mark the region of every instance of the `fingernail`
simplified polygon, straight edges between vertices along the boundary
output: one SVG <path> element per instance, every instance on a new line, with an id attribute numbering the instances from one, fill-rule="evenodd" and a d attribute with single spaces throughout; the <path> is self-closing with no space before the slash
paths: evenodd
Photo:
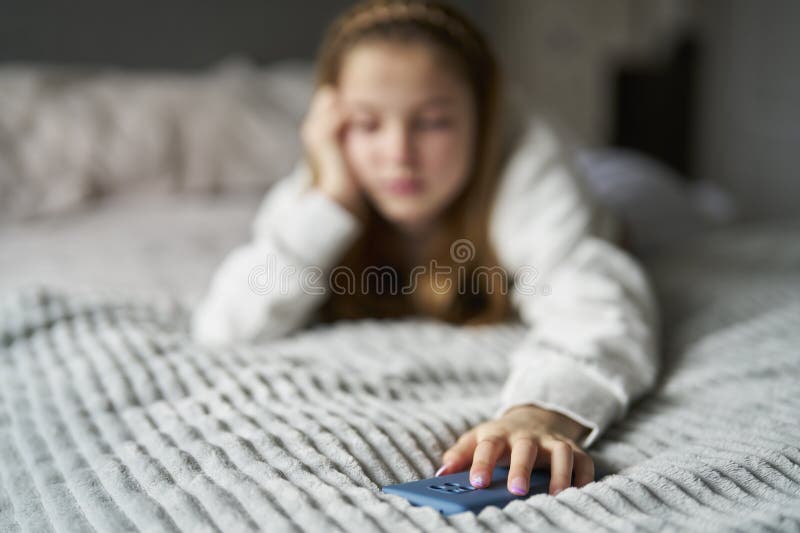
<path id="1" fill-rule="evenodd" d="M 441 476 L 439 475 L 449 467 L 451 463 L 446 463 L 443 465 L 436 471 L 435 476 L 436 477 Z"/>
<path id="2" fill-rule="evenodd" d="M 528 484 L 523 477 L 517 477 L 512 480 L 510 491 L 518 495 L 523 495 L 527 492 Z"/>
<path id="3" fill-rule="evenodd" d="M 477 475 L 471 478 L 471 484 L 474 486 L 479 487 L 483 487 L 485 483 L 484 479 L 482 475 Z"/>

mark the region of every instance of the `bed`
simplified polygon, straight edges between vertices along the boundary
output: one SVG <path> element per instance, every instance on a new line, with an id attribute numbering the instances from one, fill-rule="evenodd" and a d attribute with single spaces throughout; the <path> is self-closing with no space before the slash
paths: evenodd
<path id="1" fill-rule="evenodd" d="M 28 215 L 5 220 L 0 228 L 0 531 L 544 531 L 551 530 L 800 531 L 800 269 L 800 220 L 733 222 L 707 227 L 687 226 L 641 256 L 658 292 L 663 318 L 663 371 L 659 384 L 588 451 L 609 476 L 580 489 L 570 488 L 554 498 L 540 493 L 499 508 L 447 516 L 380 491 L 381 486 L 432 476 L 442 453 L 466 430 L 490 416 L 508 369 L 506 357 L 525 330 L 515 323 L 466 329 L 424 320 L 348 321 L 305 329 L 279 340 L 215 350 L 197 346 L 188 336 L 188 316 L 223 254 L 248 235 L 250 221 L 268 182 L 253 183 L 245 172 L 232 190 L 215 191 L 214 179 L 174 179 L 181 185 L 167 191 L 145 185 L 97 200 L 97 183 L 51 202 L 30 200 Z"/>

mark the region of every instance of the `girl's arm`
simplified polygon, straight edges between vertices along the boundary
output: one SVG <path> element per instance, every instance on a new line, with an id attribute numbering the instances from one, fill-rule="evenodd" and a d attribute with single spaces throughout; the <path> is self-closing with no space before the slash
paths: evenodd
<path id="1" fill-rule="evenodd" d="M 231 251 L 213 276 L 209 290 L 193 314 L 191 327 L 194 340 L 207 345 L 219 345 L 242 341 L 258 341 L 281 336 L 303 326 L 326 296 L 328 273 L 350 244 L 354 242 L 361 230 L 361 222 L 354 214 L 318 189 L 311 186 L 311 173 L 306 162 L 301 159 L 289 176 L 276 183 L 266 194 L 253 224 L 251 241 Z"/>
<path id="2" fill-rule="evenodd" d="M 659 367 L 657 346 L 658 320 L 656 301 L 647 276 L 636 260 L 599 233 L 599 208 L 593 205 L 564 144 L 554 129 L 542 121 L 532 121 L 526 140 L 528 149 L 517 152 L 498 196 L 499 210 L 494 214 L 492 231 L 501 256 L 519 273 L 511 295 L 523 321 L 531 326 L 530 333 L 510 356 L 511 373 L 501 393 L 501 403 L 494 416 L 497 420 L 513 406 L 533 405 L 565 415 L 591 430 L 578 443 L 589 447 L 609 425 L 624 416 L 631 402 L 654 385 Z"/>

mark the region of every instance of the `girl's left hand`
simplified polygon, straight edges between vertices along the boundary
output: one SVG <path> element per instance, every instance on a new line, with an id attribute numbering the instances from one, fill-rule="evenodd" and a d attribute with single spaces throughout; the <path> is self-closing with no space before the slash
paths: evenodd
<path id="1" fill-rule="evenodd" d="M 514 494 L 523 495 L 528 492 L 532 469 L 550 465 L 551 477 L 549 491 L 552 496 L 570 486 L 573 470 L 576 488 L 594 481 L 594 464 L 589 455 L 575 443 L 590 430 L 565 415 L 530 405 L 512 407 L 499 419 L 483 422 L 462 435 L 455 444 L 443 454 L 443 467 L 438 470 L 435 476 L 462 471 L 471 463 L 470 482 L 474 487 L 481 488 L 489 486 L 495 464 L 510 466 L 507 489 Z"/>

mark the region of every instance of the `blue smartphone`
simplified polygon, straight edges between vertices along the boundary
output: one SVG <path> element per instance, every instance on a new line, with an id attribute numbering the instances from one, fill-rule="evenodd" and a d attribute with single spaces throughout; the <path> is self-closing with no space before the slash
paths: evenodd
<path id="1" fill-rule="evenodd" d="M 469 481 L 469 470 L 431 478 L 386 486 L 381 489 L 385 493 L 398 495 L 408 499 L 414 506 L 430 506 L 437 509 L 442 515 L 447 515 L 469 511 L 477 513 L 485 507 L 493 505 L 501 508 L 516 499 L 523 499 L 536 494 L 548 492 L 550 477 L 549 469 L 534 469 L 532 472 L 529 492 L 524 495 L 516 495 L 507 490 L 507 480 L 510 469 L 509 467 L 498 466 L 494 468 L 490 485 L 480 489 L 473 487 Z M 595 481 L 604 476 L 596 473 Z"/>

